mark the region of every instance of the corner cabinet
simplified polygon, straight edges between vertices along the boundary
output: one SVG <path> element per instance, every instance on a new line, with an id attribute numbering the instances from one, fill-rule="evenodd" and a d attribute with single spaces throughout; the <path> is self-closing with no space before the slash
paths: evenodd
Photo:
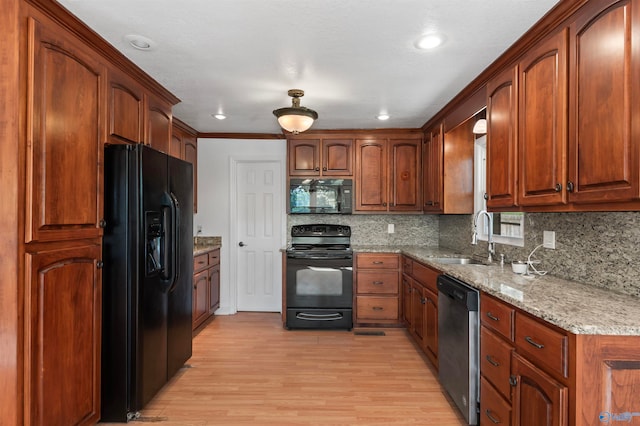
<path id="1" fill-rule="evenodd" d="M 355 189 L 355 210 L 361 212 L 421 212 L 422 182 L 421 162 L 422 144 L 421 139 L 366 138 L 356 140 L 355 145 L 356 168 Z"/>

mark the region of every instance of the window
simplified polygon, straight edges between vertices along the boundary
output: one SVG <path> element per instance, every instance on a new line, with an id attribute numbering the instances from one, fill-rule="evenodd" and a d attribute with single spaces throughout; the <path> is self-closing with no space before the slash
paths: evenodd
<path id="1" fill-rule="evenodd" d="M 524 247 L 524 213 L 520 212 L 505 212 L 501 213 L 490 213 L 493 219 L 493 241 L 498 243 Z M 479 210 L 486 210 L 486 201 L 484 198 L 486 191 L 486 135 L 483 135 L 476 139 L 474 145 L 474 218 Z M 488 240 L 488 229 L 489 225 L 486 216 L 482 215 L 478 220 L 478 239 L 484 241 Z"/>

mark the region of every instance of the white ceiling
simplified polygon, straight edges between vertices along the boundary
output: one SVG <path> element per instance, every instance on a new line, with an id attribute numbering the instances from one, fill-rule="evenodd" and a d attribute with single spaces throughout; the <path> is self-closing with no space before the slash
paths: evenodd
<path id="1" fill-rule="evenodd" d="M 68 9 L 183 101 L 174 108 L 174 115 L 201 132 L 281 133 L 272 110 L 292 104 L 286 90 L 296 88 L 306 91 L 301 104 L 318 112 L 319 117 L 313 129 L 420 127 L 458 93 L 556 4 L 556 0 L 167 0 L 58 0 Z M 432 51 L 420 51 L 413 44 L 422 34 L 434 31 L 445 34 L 445 43 Z M 137 51 L 124 40 L 128 34 L 139 34 L 157 43 L 151 52 Z M 392 117 L 383 123 L 375 118 L 382 111 Z M 227 120 L 217 120 L 210 115 L 219 112 L 226 114 Z"/>

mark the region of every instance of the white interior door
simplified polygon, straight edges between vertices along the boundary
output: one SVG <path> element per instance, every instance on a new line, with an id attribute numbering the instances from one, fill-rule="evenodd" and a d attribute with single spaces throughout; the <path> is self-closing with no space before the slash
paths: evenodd
<path id="1" fill-rule="evenodd" d="M 282 243 L 282 226 L 284 211 L 283 197 L 284 185 L 282 178 L 281 163 L 273 161 L 255 162 L 237 162 L 236 186 L 237 190 L 236 227 L 237 272 L 237 311 L 248 311 L 282 312 L 282 258 L 280 250 Z"/>

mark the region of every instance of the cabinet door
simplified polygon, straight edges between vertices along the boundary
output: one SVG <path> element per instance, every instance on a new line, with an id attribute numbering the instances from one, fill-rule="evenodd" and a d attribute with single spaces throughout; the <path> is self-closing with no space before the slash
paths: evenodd
<path id="1" fill-rule="evenodd" d="M 513 418 L 512 425 L 517 426 L 563 426 L 568 424 L 567 418 L 568 410 L 568 392 L 567 388 L 514 352 L 512 364 L 512 374 L 516 380 L 516 384 L 513 394 Z"/>
<path id="2" fill-rule="evenodd" d="M 24 414 L 31 419 L 25 424 L 40 425 L 68 425 L 95 424 L 100 416 L 100 363 L 101 341 L 101 275 L 97 265 L 101 255 L 101 247 L 96 245 L 72 248 L 26 255 L 26 272 L 25 311 L 26 325 L 25 340 L 29 348 L 25 358 L 30 367 L 27 389 L 31 403 L 29 411 Z"/>
<path id="3" fill-rule="evenodd" d="M 424 319 L 425 325 L 424 342 L 424 346 L 428 356 L 434 363 L 437 367 L 438 345 L 438 317 L 437 294 L 425 288 L 424 293 L 425 304 L 424 305 Z"/>
<path id="4" fill-rule="evenodd" d="M 512 207 L 517 205 L 516 192 L 517 166 L 517 126 L 518 122 L 517 81 L 517 66 L 503 72 L 487 83 L 487 208 L 495 208 Z"/>
<path id="5" fill-rule="evenodd" d="M 425 323 L 424 316 L 425 309 L 424 308 L 426 301 L 424 294 L 424 288 L 420 285 L 414 282 L 414 283 L 411 295 L 412 305 L 411 310 L 413 315 L 412 322 L 413 327 L 412 328 L 414 336 L 418 344 L 421 348 L 424 347 L 424 336 L 425 332 L 424 327 Z"/>
<path id="6" fill-rule="evenodd" d="M 640 28 L 640 6 L 636 2 L 624 1 L 599 0 L 590 2 L 581 9 L 575 21 L 570 25 L 571 58 L 570 134 L 569 177 L 573 190 L 569 195 L 570 202 L 596 202 L 625 201 L 639 198 L 640 193 L 639 162 L 640 154 L 640 121 L 637 114 L 637 106 L 640 99 L 640 52 L 635 44 L 638 40 Z"/>
<path id="7" fill-rule="evenodd" d="M 442 195 L 443 189 L 443 177 L 442 173 L 443 151 L 442 152 L 444 135 L 443 128 L 442 123 L 425 136 L 423 151 L 423 210 L 426 212 L 438 213 L 443 211 Z"/>
<path id="8" fill-rule="evenodd" d="M 356 177 L 355 181 L 356 203 L 355 210 L 360 211 L 387 211 L 387 143 L 386 139 L 377 140 L 375 139 L 364 139 L 360 140 L 356 140 Z"/>
<path id="9" fill-rule="evenodd" d="M 322 175 L 327 176 L 351 176 L 353 173 L 353 139 L 322 139 Z"/>
<path id="10" fill-rule="evenodd" d="M 31 19 L 29 25 L 30 37 L 29 54 L 33 62 L 27 80 L 30 105 L 27 112 L 30 141 L 27 145 L 25 240 L 30 241 L 65 240 L 98 237 L 102 232 L 98 225 L 101 213 L 101 183 L 99 166 L 102 162 L 102 139 L 104 124 L 104 68 L 92 58 L 90 53 L 62 30 L 56 30 L 45 27 Z"/>
<path id="11" fill-rule="evenodd" d="M 389 211 L 422 211 L 421 200 L 421 140 L 417 139 L 410 140 L 389 140 L 389 172 L 390 198 Z"/>
<path id="12" fill-rule="evenodd" d="M 143 96 L 144 92 L 141 86 L 121 71 L 114 69 L 109 70 L 108 97 L 108 138 L 110 143 L 129 143 L 134 144 L 143 143 L 143 134 L 144 128 L 143 124 L 144 108 Z"/>
<path id="13" fill-rule="evenodd" d="M 403 274 L 402 283 L 402 307 L 403 305 L 402 315 L 403 321 L 407 330 L 411 331 L 412 325 L 412 312 L 411 308 L 412 302 L 411 298 L 412 290 L 411 278 L 410 278 Z"/>
<path id="14" fill-rule="evenodd" d="M 209 315 L 209 298 L 208 294 L 209 288 L 209 274 L 207 269 L 194 275 L 193 282 L 194 293 L 193 294 L 193 312 L 192 316 L 193 326 L 194 329 L 200 325 Z"/>
<path id="15" fill-rule="evenodd" d="M 528 52 L 519 64 L 519 131 L 518 135 L 519 155 L 519 205 L 546 205 L 566 203 L 567 198 L 565 185 L 567 173 L 566 161 L 567 153 L 567 31 L 563 30 L 542 42 Z"/>
<path id="16" fill-rule="evenodd" d="M 215 310 L 219 308 L 220 304 L 220 265 L 216 265 L 208 270 L 209 292 L 209 314 L 213 314 Z"/>
<path id="17" fill-rule="evenodd" d="M 147 134 L 146 143 L 156 150 L 166 153 L 170 152 L 171 139 L 172 133 L 172 118 L 171 105 L 162 101 L 154 96 L 147 96 L 147 102 L 148 106 L 147 111 Z"/>
<path id="18" fill-rule="evenodd" d="M 197 137 L 190 135 L 183 136 L 183 159 L 188 162 L 192 164 L 193 168 L 193 191 L 194 209 L 194 213 L 197 213 L 197 186 L 198 181 L 197 176 L 198 163 L 197 158 Z"/>
<path id="19" fill-rule="evenodd" d="M 320 139 L 311 139 L 307 140 L 303 139 L 298 140 L 294 139 L 290 139 L 288 142 L 289 176 L 320 176 Z"/>
<path id="20" fill-rule="evenodd" d="M 169 153 L 172 157 L 183 159 L 184 152 L 183 137 L 182 131 L 174 126 L 173 125 L 173 129 L 169 149 Z"/>

